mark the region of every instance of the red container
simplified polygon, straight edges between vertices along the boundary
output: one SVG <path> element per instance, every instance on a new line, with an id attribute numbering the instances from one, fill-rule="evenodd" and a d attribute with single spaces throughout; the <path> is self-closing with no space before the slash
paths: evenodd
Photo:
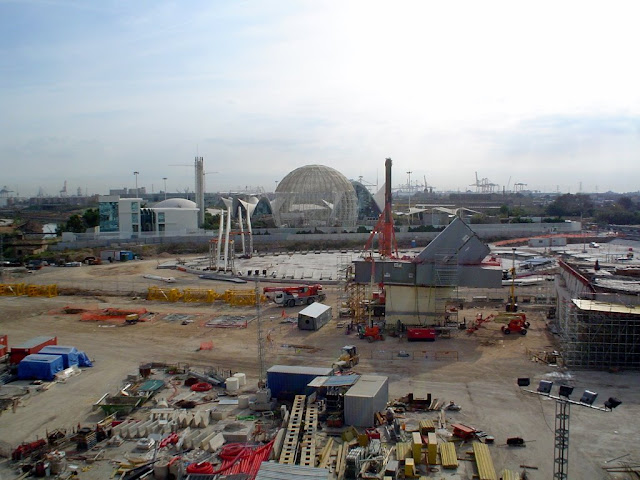
<path id="1" fill-rule="evenodd" d="M 57 337 L 40 336 L 31 339 L 19 345 L 12 347 L 9 356 L 9 362 L 12 364 L 17 364 L 28 355 L 38 353 L 43 348 L 48 345 L 57 345 Z"/>
<path id="2" fill-rule="evenodd" d="M 0 346 L 4 345 L 6 347 L 8 344 L 8 336 L 6 335 L 0 335 Z"/>
<path id="3" fill-rule="evenodd" d="M 436 330 L 432 328 L 407 328 L 407 340 L 412 341 L 417 341 L 421 340 L 428 341 L 435 341 L 436 337 Z"/>
<path id="4" fill-rule="evenodd" d="M 7 353 L 7 349 L 6 345 L 1 345 L 0 343 L 0 359 L 4 357 Z"/>

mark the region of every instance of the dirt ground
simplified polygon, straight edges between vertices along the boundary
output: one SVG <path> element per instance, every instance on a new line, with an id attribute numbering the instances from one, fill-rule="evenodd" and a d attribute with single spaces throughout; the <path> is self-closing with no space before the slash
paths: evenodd
<path id="1" fill-rule="evenodd" d="M 317 332 L 301 331 L 284 316 L 294 318 L 301 307 L 284 310 L 271 304 L 260 309 L 267 354 L 266 367 L 275 364 L 330 366 L 345 343 L 359 346 L 361 360 L 356 372 L 389 376 L 391 399 L 412 392 L 418 397 L 430 392 L 434 397 L 462 405 L 461 412 L 448 412 L 449 421 L 465 423 L 496 437 L 491 451 L 496 469 L 508 468 L 520 471 L 522 464 L 536 468 L 527 471 L 529 479 L 547 479 L 553 476 L 555 401 L 522 391 L 516 384 L 517 377 L 531 377 L 533 389 L 541 378 L 573 384 L 578 396 L 585 388 L 599 392 L 598 405 L 613 395 L 624 403 L 611 413 L 575 406 L 571 409 L 569 468 L 569 478 L 628 478 L 611 476 L 601 467 L 640 462 L 637 446 L 640 442 L 640 385 L 637 372 L 603 372 L 569 371 L 533 361 L 531 352 L 556 350 L 556 339 L 547 331 L 544 313 L 531 308 L 527 315 L 532 324 L 528 335 L 502 335 L 499 324 L 488 322 L 472 335 L 463 330 L 455 331 L 451 338 L 439 338 L 433 343 L 409 343 L 401 338 L 388 337 L 382 342 L 371 343 L 346 335 L 337 318 Z M 256 307 L 230 307 L 218 301 L 212 305 L 156 302 L 130 296 L 94 297 L 75 295 L 50 298 L 0 297 L 0 334 L 8 334 L 10 346 L 40 335 L 57 335 L 59 345 L 73 345 L 93 358 L 95 367 L 82 370 L 82 374 L 25 398 L 14 410 L 10 409 L 0 414 L 0 444 L 12 446 L 44 436 L 47 429 L 94 422 L 98 419 L 90 406 L 105 393 L 120 389 L 127 374 L 136 373 L 140 364 L 152 361 L 216 366 L 247 374 L 250 382 L 256 382 L 258 376 Z M 204 281 L 189 273 L 156 269 L 158 259 L 78 268 L 47 268 L 22 278 L 5 278 L 4 283 L 35 280 L 39 283 L 74 282 L 88 287 L 116 279 L 122 284 L 138 281 L 143 273 L 177 277 L 176 288 L 214 288 L 220 292 L 233 287 L 229 283 Z M 129 326 L 81 320 L 79 315 L 62 313 L 65 306 L 85 309 L 143 307 L 153 313 L 148 321 Z M 247 328 L 217 328 L 205 326 L 208 320 L 226 315 L 248 318 Z M 504 447 L 507 437 L 520 436 L 526 440 L 527 448 Z M 485 316 L 497 310 L 465 307 L 464 316 L 470 320 L 481 311 Z M 165 314 L 191 314 L 192 323 L 168 320 Z M 328 304 L 336 305 L 337 286 L 326 286 Z M 212 350 L 200 350 L 201 342 L 212 341 Z M 82 478 L 95 478 L 90 471 L 79 473 Z M 432 478 L 457 478 L 434 473 Z M 254 288 L 252 283 L 232 288 Z M 620 461 L 610 461 L 624 455 Z"/>

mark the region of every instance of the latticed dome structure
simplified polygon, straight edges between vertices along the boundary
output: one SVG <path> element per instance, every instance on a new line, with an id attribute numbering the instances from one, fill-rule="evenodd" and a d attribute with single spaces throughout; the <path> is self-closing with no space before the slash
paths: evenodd
<path id="1" fill-rule="evenodd" d="M 308 165 L 296 169 L 289 173 L 277 186 L 275 198 L 272 202 L 272 208 L 275 222 L 277 226 L 299 227 L 308 226 L 319 226 L 354 227 L 356 223 L 358 210 L 358 201 L 354 188 L 349 180 L 335 169 L 321 165 Z"/>

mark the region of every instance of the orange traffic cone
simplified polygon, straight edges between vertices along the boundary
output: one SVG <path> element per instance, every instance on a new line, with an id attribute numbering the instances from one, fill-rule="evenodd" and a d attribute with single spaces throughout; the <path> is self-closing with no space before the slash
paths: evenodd
<path id="1" fill-rule="evenodd" d="M 285 310 L 286 309 L 283 309 L 281 315 L 282 318 L 286 318 L 287 316 Z"/>

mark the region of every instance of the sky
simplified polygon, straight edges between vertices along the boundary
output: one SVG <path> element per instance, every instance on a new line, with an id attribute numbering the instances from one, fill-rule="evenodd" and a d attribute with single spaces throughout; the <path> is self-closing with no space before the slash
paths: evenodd
<path id="1" fill-rule="evenodd" d="M 269 192 L 292 170 L 310 164 L 328 165 L 352 179 L 383 186 L 385 157 L 393 158 L 393 187 L 426 184 L 439 191 L 476 191 L 476 178 L 510 191 L 517 182 L 523 189 L 567 193 L 640 191 L 640 64 L 638 60 L 640 3 L 636 1 L 511 1 L 192 0 L 187 2 L 86 0 L 0 0 L 0 185 L 23 196 L 58 195 L 66 180 L 68 192 L 108 194 L 110 189 L 144 187 L 149 192 L 163 191 L 165 180 L 168 192 L 194 191 L 194 156 L 204 157 L 207 192 L 260 187 Z"/>

